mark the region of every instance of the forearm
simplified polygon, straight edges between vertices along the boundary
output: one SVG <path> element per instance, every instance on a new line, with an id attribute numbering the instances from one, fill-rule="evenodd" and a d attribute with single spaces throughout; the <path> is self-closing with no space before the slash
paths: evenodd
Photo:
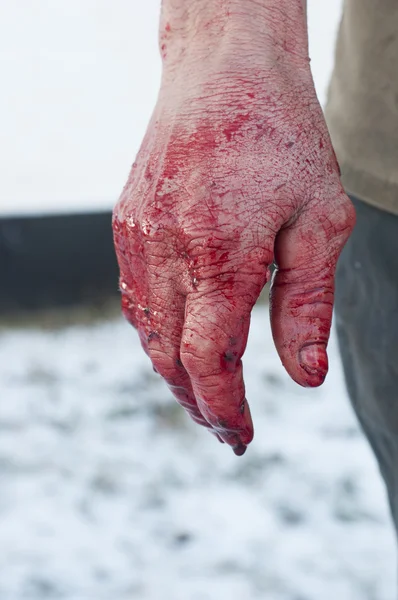
<path id="1" fill-rule="evenodd" d="M 160 33 L 160 41 L 163 58 L 187 57 L 203 48 L 214 49 L 218 48 L 238 50 L 243 60 L 249 59 L 255 63 L 269 56 L 274 62 L 289 54 L 300 61 L 308 62 L 308 41 L 306 17 L 306 0 L 163 0 Z"/>

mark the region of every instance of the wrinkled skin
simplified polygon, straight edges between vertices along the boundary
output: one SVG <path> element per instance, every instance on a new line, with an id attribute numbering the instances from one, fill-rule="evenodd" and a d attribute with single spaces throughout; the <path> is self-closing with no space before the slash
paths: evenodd
<path id="1" fill-rule="evenodd" d="M 353 207 L 342 189 L 337 162 L 314 90 L 308 63 L 272 64 L 261 70 L 248 64 L 243 71 L 227 58 L 191 77 L 192 64 L 165 72 L 157 104 L 144 140 L 114 214 L 113 228 L 119 265 L 123 313 L 138 331 L 143 347 L 177 399 L 192 417 L 241 454 L 253 438 L 253 427 L 245 394 L 241 361 L 246 345 L 252 308 L 269 277 L 271 263 L 276 264 L 271 293 L 271 322 L 276 349 L 288 373 L 301 386 L 319 386 L 324 380 L 328 367 L 326 348 L 330 331 L 336 261 L 354 225 Z"/>

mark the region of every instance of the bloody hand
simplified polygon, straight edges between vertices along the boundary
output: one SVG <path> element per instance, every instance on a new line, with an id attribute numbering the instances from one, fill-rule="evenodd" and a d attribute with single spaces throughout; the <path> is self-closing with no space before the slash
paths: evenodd
<path id="1" fill-rule="evenodd" d="M 123 313 L 138 331 L 143 347 L 177 399 L 195 421 L 207 427 L 241 455 L 253 437 L 253 428 L 244 387 L 241 359 L 246 346 L 251 310 L 269 276 L 269 265 L 276 264 L 271 293 L 271 320 L 275 345 L 286 370 L 299 385 L 318 386 L 324 381 L 328 368 L 326 348 L 330 330 L 333 303 L 334 273 L 337 259 L 354 223 L 354 210 L 342 188 L 335 157 L 307 64 L 298 60 L 260 67 L 248 63 L 244 71 L 225 53 L 208 68 L 192 72 L 192 61 L 165 69 L 159 99 L 143 143 L 115 211 L 113 225 L 120 273 Z M 171 26 L 165 23 L 164 40 Z"/>

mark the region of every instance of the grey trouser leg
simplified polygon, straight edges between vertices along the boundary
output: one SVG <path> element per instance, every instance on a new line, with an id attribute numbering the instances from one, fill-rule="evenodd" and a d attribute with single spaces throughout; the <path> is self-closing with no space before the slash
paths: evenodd
<path id="1" fill-rule="evenodd" d="M 335 318 L 348 391 L 354 408 L 361 425 L 377 457 L 381 472 L 386 484 L 395 527 L 398 533 L 398 217 L 353 199 L 357 214 L 357 225 L 341 256 L 337 269 Z"/>

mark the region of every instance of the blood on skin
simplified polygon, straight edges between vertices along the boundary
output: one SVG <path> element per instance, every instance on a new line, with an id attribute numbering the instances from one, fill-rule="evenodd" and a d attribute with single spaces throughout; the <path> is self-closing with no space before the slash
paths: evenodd
<path id="1" fill-rule="evenodd" d="M 313 376 L 319 377 L 321 373 L 324 374 L 325 379 L 328 369 L 328 363 L 327 359 L 323 357 L 319 357 L 316 353 L 316 346 L 311 343 L 307 347 L 309 351 L 316 360 L 312 360 L 313 367 L 303 365 L 304 370 L 313 378 L 307 378 L 307 386 L 310 387 L 314 386 L 314 381 Z"/>
<path id="2" fill-rule="evenodd" d="M 199 392 L 196 399 L 201 412 L 214 424 L 214 429 L 240 454 L 252 439 L 252 428 L 248 405 L 241 401 L 245 390 L 241 381 L 241 355 L 246 342 L 250 309 L 267 277 L 267 268 L 273 257 L 275 237 L 289 221 L 289 229 L 294 230 L 297 215 L 308 215 L 311 235 L 300 237 L 286 250 L 288 241 L 281 246 L 286 264 L 285 279 L 273 307 L 274 314 L 281 308 L 275 337 L 282 360 L 291 374 L 303 385 L 317 385 L 328 366 L 321 346 L 329 338 L 330 310 L 322 296 L 314 304 L 304 295 L 306 270 L 304 263 L 297 267 L 304 284 L 297 291 L 292 285 L 292 277 L 302 256 L 312 256 L 319 245 L 319 230 L 323 215 L 329 215 L 331 196 L 335 207 L 339 182 L 321 113 L 313 115 L 307 95 L 301 100 L 296 88 L 284 90 L 283 98 L 278 84 L 274 95 L 267 82 L 262 89 L 251 84 L 249 77 L 233 89 L 227 87 L 227 96 L 217 109 L 215 98 L 222 96 L 222 89 L 204 85 L 195 89 L 194 78 L 189 86 L 171 91 L 162 114 L 161 102 L 155 117 L 158 129 L 152 125 L 146 145 L 138 158 L 139 171 L 122 198 L 115 212 L 114 222 L 115 242 L 121 273 L 123 310 L 130 322 L 138 327 L 145 351 L 168 338 L 173 339 L 171 380 L 185 376 Z M 170 285 L 169 305 L 161 307 L 160 313 L 169 314 L 176 307 L 178 337 L 155 314 L 153 300 L 163 281 Z M 309 340 L 319 348 L 308 347 L 313 360 L 300 370 L 297 358 L 300 348 Z M 321 234 L 323 251 L 338 234 L 331 226 Z M 171 28 L 167 22 L 160 47 L 165 53 L 167 36 Z M 325 253 L 326 261 L 333 262 L 336 243 Z M 183 405 L 189 403 L 182 391 L 172 390 Z M 162 373 L 161 357 L 155 356 L 153 365 Z M 209 386 L 206 374 L 213 371 L 218 374 Z M 197 315 L 191 299 L 200 303 Z M 223 299 L 216 310 L 218 291 Z M 290 295 L 290 307 L 283 302 Z M 204 345 L 200 348 L 202 329 Z M 212 320 L 206 321 L 207 310 Z M 209 322 L 219 326 L 209 328 Z M 209 285 L 214 296 L 208 294 Z"/>
<path id="3" fill-rule="evenodd" d="M 235 373 L 239 359 L 239 358 L 237 353 L 230 350 L 227 351 L 220 355 L 220 363 L 221 371 L 224 372 Z"/>
<path id="4" fill-rule="evenodd" d="M 250 114 L 249 112 L 245 114 L 238 114 L 235 118 L 223 131 L 223 132 L 226 137 L 228 142 L 230 142 L 235 134 L 239 131 L 242 127 L 250 118 Z"/>
<path id="5" fill-rule="evenodd" d="M 164 32 L 160 34 L 161 55 L 162 59 L 165 59 L 167 56 L 166 52 L 167 46 L 165 42 L 170 39 L 169 33 L 171 29 L 170 25 L 168 22 L 165 27 L 165 28 Z"/>

